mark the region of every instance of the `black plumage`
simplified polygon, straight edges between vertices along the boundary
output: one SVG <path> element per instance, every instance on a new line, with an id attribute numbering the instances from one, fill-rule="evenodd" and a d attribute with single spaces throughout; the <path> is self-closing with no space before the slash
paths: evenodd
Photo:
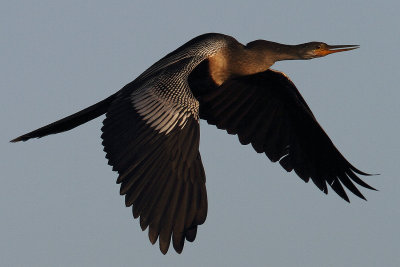
<path id="1" fill-rule="evenodd" d="M 244 145 L 251 144 L 256 152 L 265 154 L 273 162 L 279 162 L 286 171 L 293 171 L 306 182 L 310 180 L 324 193 L 328 193 L 328 185 L 342 198 L 349 201 L 343 185 L 360 198 L 365 199 L 353 182 L 369 189 L 374 189 L 360 179 L 357 175 L 368 175 L 351 165 L 336 148 L 318 123 L 315 117 L 291 80 L 283 73 L 268 68 L 278 60 L 305 59 L 324 56 L 331 53 L 351 50 L 358 46 L 330 46 L 324 43 L 314 42 L 291 46 L 260 40 L 243 45 L 230 36 L 219 34 L 205 34 L 195 38 L 155 63 L 135 80 L 110 97 L 77 113 L 14 139 L 12 142 L 23 141 L 69 130 L 106 113 L 101 137 L 108 162 L 119 175 L 116 182 L 120 185 L 120 194 L 125 196 L 125 205 L 132 208 L 133 217 L 139 219 L 142 230 L 148 229 L 149 240 L 153 244 L 159 239 L 160 250 L 164 253 L 168 251 L 171 241 L 175 250 L 181 254 L 185 240 L 193 242 L 199 225 L 203 224 L 207 215 L 206 179 L 199 151 L 199 119 L 204 119 L 209 123 L 238 136 L 240 143 Z"/>

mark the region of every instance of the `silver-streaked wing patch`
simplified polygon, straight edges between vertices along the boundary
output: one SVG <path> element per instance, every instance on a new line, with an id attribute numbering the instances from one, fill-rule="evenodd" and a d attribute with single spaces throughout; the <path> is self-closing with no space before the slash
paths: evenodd
<path id="1" fill-rule="evenodd" d="M 135 109 L 145 122 L 152 128 L 160 133 L 168 134 L 176 127 L 180 127 L 181 129 L 185 126 L 187 121 L 190 116 L 194 117 L 198 122 L 199 102 L 190 94 L 185 94 L 186 90 L 179 90 L 183 88 L 174 88 L 177 93 L 164 93 L 160 85 L 153 86 L 145 86 L 134 92 L 131 96 L 132 103 Z"/>

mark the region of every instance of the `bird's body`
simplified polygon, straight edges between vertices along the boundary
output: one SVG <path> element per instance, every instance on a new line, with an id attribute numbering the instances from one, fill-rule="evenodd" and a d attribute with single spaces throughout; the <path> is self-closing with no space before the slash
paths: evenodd
<path id="1" fill-rule="evenodd" d="M 120 174 L 116 182 L 121 184 L 121 195 L 125 195 L 126 206 L 133 206 L 133 216 L 140 219 L 140 225 L 144 231 L 149 226 L 149 238 L 153 244 L 159 239 L 161 252 L 166 253 L 171 240 L 176 251 L 181 253 L 185 240 L 194 241 L 198 225 L 204 223 L 207 213 L 207 197 L 205 185 L 205 175 L 199 151 L 199 119 L 204 119 L 231 134 L 237 134 L 242 144 L 251 144 L 258 153 L 264 153 L 274 162 L 278 161 L 288 171 L 294 170 L 298 176 L 307 182 L 311 179 L 323 192 L 327 193 L 327 184 L 344 199 L 349 201 L 341 183 L 359 197 L 364 198 L 352 182 L 370 189 L 356 174 L 367 175 L 354 167 L 340 154 L 318 123 L 293 83 L 283 73 L 269 69 L 277 60 L 307 59 L 356 48 L 356 46 L 331 46 L 315 42 L 291 46 L 260 40 L 243 45 L 230 36 L 214 33 L 198 36 L 152 65 L 136 79 L 108 98 L 77 113 L 14 139 L 13 143 L 69 130 L 101 115 L 106 114 L 102 129 L 103 144 L 109 164 Z"/>

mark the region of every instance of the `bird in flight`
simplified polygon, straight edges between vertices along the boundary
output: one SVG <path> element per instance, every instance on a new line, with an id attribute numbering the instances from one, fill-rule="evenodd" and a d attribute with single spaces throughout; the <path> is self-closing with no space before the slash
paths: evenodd
<path id="1" fill-rule="evenodd" d="M 67 117 L 16 138 L 10 142 L 24 141 L 66 131 L 105 114 L 101 137 L 108 162 L 118 174 L 117 183 L 121 185 L 120 194 L 125 196 L 126 207 L 132 206 L 133 218 L 139 218 L 142 230 L 149 228 L 148 235 L 152 245 L 158 240 L 161 252 L 166 253 L 172 240 L 173 247 L 178 253 L 182 252 L 185 240 L 194 242 L 198 226 L 205 222 L 207 211 L 206 179 L 199 150 L 199 118 L 229 133 L 237 135 L 241 144 L 251 144 L 257 153 L 264 153 L 273 162 L 279 162 L 286 171 L 293 171 L 306 182 L 310 180 L 327 195 L 329 185 L 341 198 L 350 201 L 342 185 L 359 197 L 365 199 L 354 183 L 369 189 L 376 190 L 358 177 L 368 174 L 357 169 L 344 158 L 321 127 L 293 82 L 283 73 L 269 68 L 276 62 L 283 60 L 302 60 L 321 57 L 334 53 L 356 49 L 358 45 L 328 45 L 322 42 L 311 42 L 295 45 L 287 45 L 264 40 L 257 40 L 243 45 L 231 36 L 215 33 L 208 33 L 196 37 L 167 55 L 152 65 L 133 81 L 111 96 L 93 105 Z"/>

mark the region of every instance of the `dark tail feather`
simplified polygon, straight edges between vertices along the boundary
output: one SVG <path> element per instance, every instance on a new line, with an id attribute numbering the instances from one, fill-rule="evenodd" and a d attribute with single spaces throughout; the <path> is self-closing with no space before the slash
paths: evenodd
<path id="1" fill-rule="evenodd" d="M 26 141 L 32 138 L 40 138 L 48 135 L 62 132 L 67 131 L 87 122 L 100 116 L 107 112 L 108 107 L 118 94 L 115 94 L 95 104 L 76 113 L 64 118 L 50 124 L 28 133 L 18 137 L 10 141 L 11 142 Z"/>

